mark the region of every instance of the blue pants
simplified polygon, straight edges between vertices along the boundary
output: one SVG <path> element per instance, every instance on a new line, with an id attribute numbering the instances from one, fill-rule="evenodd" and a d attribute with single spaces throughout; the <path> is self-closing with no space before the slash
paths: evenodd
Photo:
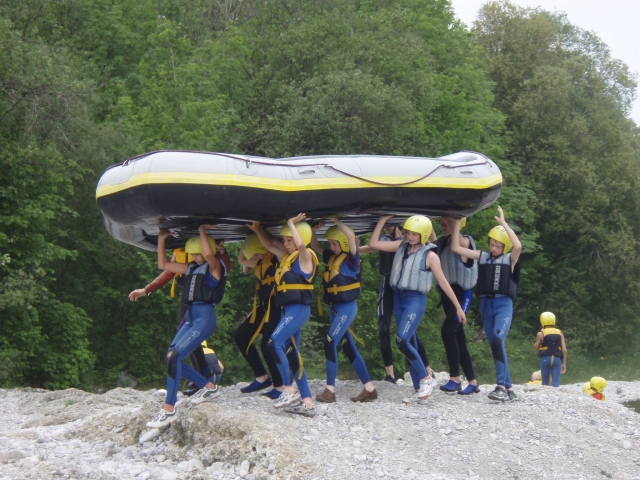
<path id="1" fill-rule="evenodd" d="M 302 304 L 292 304 L 283 306 L 281 318 L 267 345 L 268 350 L 276 362 L 278 370 L 282 378 L 283 385 L 287 387 L 292 385 L 290 365 L 287 356 L 287 352 L 291 346 L 299 350 L 301 329 L 307 322 L 310 316 L 310 306 Z M 295 379 L 302 398 L 311 398 L 311 392 L 308 385 L 306 374 L 303 367 L 301 373 L 299 370 L 294 373 Z M 292 344 L 292 336 L 295 341 L 295 345 Z"/>
<path id="2" fill-rule="evenodd" d="M 324 340 L 324 346 L 326 359 L 327 385 L 335 386 L 335 383 L 338 365 L 337 355 L 338 347 L 342 341 L 343 346 L 343 350 L 363 384 L 371 380 L 363 359 L 357 349 L 352 335 L 348 331 L 355 318 L 357 311 L 357 304 L 355 300 L 351 302 L 335 304 L 331 306 L 330 316 L 331 324 L 328 333 Z"/>
<path id="3" fill-rule="evenodd" d="M 511 298 L 505 296 L 492 298 L 481 296 L 481 312 L 483 320 L 483 327 L 493 355 L 496 372 L 496 384 L 510 389 L 512 386 L 508 365 L 508 360 L 505 345 L 505 341 L 511 325 L 513 310 L 513 303 Z"/>
<path id="4" fill-rule="evenodd" d="M 396 342 L 398 347 L 408 360 L 409 364 L 409 369 L 414 386 L 419 385 L 420 380 L 428 375 L 425 365 L 418 352 L 417 337 L 415 333 L 421 321 L 425 311 L 427 299 L 425 294 L 415 291 L 404 291 L 396 290 L 394 298 L 394 311 L 397 323 L 397 333 Z"/>
<path id="5" fill-rule="evenodd" d="M 167 393 L 165 403 L 171 405 L 175 405 L 177 398 L 177 394 L 181 378 L 185 378 L 202 389 L 209 381 L 196 370 L 187 364 L 183 364 L 183 360 L 205 340 L 212 335 L 216 327 L 216 318 L 214 305 L 209 304 L 192 304 L 183 324 L 169 347 L 168 353 L 173 352 L 171 357 L 167 357 L 168 374 L 167 379 Z"/>
<path id="6" fill-rule="evenodd" d="M 552 387 L 559 387 L 560 383 L 562 358 L 555 356 L 544 356 L 540 358 L 541 382 L 542 380 L 542 385 L 550 385 L 550 378 Z"/>

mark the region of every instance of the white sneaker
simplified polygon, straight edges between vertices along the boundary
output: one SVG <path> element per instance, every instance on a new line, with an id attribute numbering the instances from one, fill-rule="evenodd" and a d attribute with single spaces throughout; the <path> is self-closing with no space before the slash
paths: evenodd
<path id="1" fill-rule="evenodd" d="M 190 400 L 192 404 L 197 404 L 208 401 L 211 401 L 217 398 L 221 395 L 220 388 L 216 385 L 214 389 L 212 389 L 205 387 L 202 388 L 192 396 Z"/>
<path id="2" fill-rule="evenodd" d="M 432 378 L 428 378 L 420 381 L 420 388 L 417 394 L 419 399 L 422 400 L 426 399 L 432 395 L 434 389 L 433 385 Z"/>
<path id="3" fill-rule="evenodd" d="M 158 429 L 163 427 L 172 423 L 178 419 L 175 407 L 173 412 L 169 412 L 163 409 L 161 409 L 154 419 L 146 424 L 146 427 L 152 429 Z"/>
<path id="4" fill-rule="evenodd" d="M 275 408 L 280 408 L 292 406 L 301 403 L 301 397 L 298 392 L 290 392 L 285 390 L 282 393 L 274 403 L 273 406 Z"/>

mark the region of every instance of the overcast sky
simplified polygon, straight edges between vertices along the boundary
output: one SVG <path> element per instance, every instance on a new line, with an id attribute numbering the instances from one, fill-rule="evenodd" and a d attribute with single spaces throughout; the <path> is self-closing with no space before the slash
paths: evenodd
<path id="1" fill-rule="evenodd" d="M 562 11 L 566 13 L 570 22 L 585 30 L 592 31 L 609 46 L 613 57 L 621 60 L 628 65 L 631 71 L 637 74 L 640 72 L 640 44 L 638 30 L 640 22 L 640 0 L 510 0 L 513 4 L 524 7 L 538 7 L 551 11 Z M 456 15 L 465 23 L 470 26 L 475 19 L 479 9 L 487 0 L 451 0 Z M 630 115 L 634 120 L 636 124 L 640 125 L 640 100 L 636 100 Z"/>

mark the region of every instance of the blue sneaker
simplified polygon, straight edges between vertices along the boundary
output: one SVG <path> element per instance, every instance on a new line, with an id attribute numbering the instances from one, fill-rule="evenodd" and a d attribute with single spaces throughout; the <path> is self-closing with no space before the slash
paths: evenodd
<path id="1" fill-rule="evenodd" d="M 264 382 L 260 382 L 255 380 L 249 385 L 240 389 L 241 393 L 251 393 L 267 388 L 272 385 L 272 381 L 269 376 Z"/>
<path id="2" fill-rule="evenodd" d="M 260 395 L 268 398 L 272 400 L 278 399 L 282 392 L 278 391 L 278 390 L 274 388 L 270 390 L 271 391 L 261 393 Z"/>
<path id="3" fill-rule="evenodd" d="M 456 382 L 452 380 L 449 380 L 446 384 L 439 386 L 440 390 L 449 393 L 453 393 L 462 391 L 461 382 Z"/>
<path id="4" fill-rule="evenodd" d="M 479 386 L 477 385 L 468 384 L 466 388 L 457 392 L 457 393 L 463 395 L 468 395 L 474 393 L 480 393 L 481 391 Z"/>

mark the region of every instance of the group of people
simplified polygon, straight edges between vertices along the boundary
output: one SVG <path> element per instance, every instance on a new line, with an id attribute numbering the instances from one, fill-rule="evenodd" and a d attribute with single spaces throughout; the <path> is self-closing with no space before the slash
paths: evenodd
<path id="1" fill-rule="evenodd" d="M 475 286 L 479 299 L 484 329 L 496 367 L 496 388 L 488 395 L 491 400 L 508 401 L 515 397 L 509 371 L 505 340 L 509 331 L 520 278 L 519 257 L 523 246 L 506 221 L 502 209 L 498 207 L 497 225 L 488 234 L 489 251 L 477 250 L 473 238 L 459 233 L 466 220 L 441 217 L 443 236 L 436 238 L 429 218 L 416 214 L 405 221 L 401 230 L 388 216 L 382 216 L 373 231 L 368 245 L 360 246 L 354 232 L 336 217 L 329 219 L 335 224 L 325 232 L 330 248 L 323 248 L 315 234 L 324 224 L 310 225 L 302 213 L 288 220 L 275 237 L 257 222 L 247 225 L 252 231 L 243 244 L 237 259 L 246 274 L 254 273 L 257 281 L 253 309 L 235 332 L 235 341 L 256 378 L 240 391 L 247 393 L 260 391 L 273 400 L 273 406 L 295 414 L 314 416 L 316 411 L 307 380 L 300 348 L 301 330 L 309 319 L 316 275 L 322 276 L 322 299 L 330 311 L 330 326 L 323 341 L 326 361 L 326 389 L 314 397 L 317 402 L 336 402 L 335 384 L 340 346 L 361 380 L 364 389 L 350 401 L 366 402 L 378 399 L 378 394 L 356 344 L 357 339 L 351 328 L 357 312 L 357 301 L 360 295 L 362 266 L 360 255 L 380 251 L 380 272 L 383 276 L 379 297 L 378 316 L 381 349 L 388 381 L 395 383 L 390 331 L 391 313 L 395 314 L 397 325 L 396 344 L 407 360 L 415 395 L 402 401 L 422 403 L 432 394 L 436 384 L 424 346 L 415 334 L 425 312 L 428 292 L 434 282 L 440 293 L 444 317 L 441 333 L 449 365 L 450 381 L 439 388 L 446 392 L 466 395 L 480 393 L 463 329 Z M 147 427 L 160 428 L 176 420 L 175 406 L 180 379 L 185 378 L 197 388 L 190 401 L 195 404 L 213 399 L 220 395 L 214 371 L 198 351 L 216 328 L 215 306 L 222 298 L 230 265 L 225 249 L 205 233 L 214 226 L 202 225 L 197 236 L 187 241 L 183 252 L 191 258 L 181 260 L 176 253 L 170 261 L 165 254 L 165 242 L 170 233 L 162 230 L 158 238 L 158 266 L 164 273 L 151 284 L 130 294 L 132 301 L 149 293 L 176 276 L 181 276 L 184 317 L 178 332 L 167 351 L 167 392 L 164 407 Z M 462 388 L 460 369 L 464 372 L 468 385 Z M 189 354 L 193 357 L 190 366 L 182 362 Z M 318 255 L 323 259 L 324 271 L 320 272 Z M 260 336 L 259 351 L 255 342 Z"/>

